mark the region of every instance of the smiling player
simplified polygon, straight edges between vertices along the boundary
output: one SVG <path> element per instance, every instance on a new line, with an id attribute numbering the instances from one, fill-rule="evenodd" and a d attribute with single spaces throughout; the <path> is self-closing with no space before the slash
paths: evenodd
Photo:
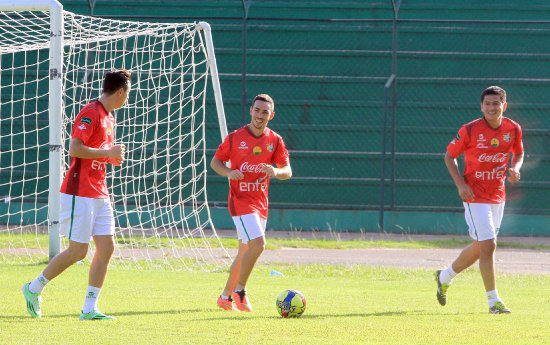
<path id="1" fill-rule="evenodd" d="M 456 275 L 472 265 L 479 259 L 479 266 L 487 294 L 490 313 L 511 313 L 500 298 L 496 287 L 494 257 L 496 241 L 502 218 L 506 198 L 505 193 L 505 180 L 508 172 L 508 181 L 514 183 L 520 180 L 520 171 L 524 156 L 521 126 L 503 115 L 507 108 L 506 91 L 497 86 L 490 86 L 481 93 L 481 110 L 484 116 L 461 127 L 457 136 L 447 147 L 445 162 L 449 172 L 454 181 L 464 205 L 466 221 L 473 243 L 464 249 L 451 266 L 441 271 L 436 271 L 435 278 L 438 286 L 437 299 L 443 307 L 447 301 L 447 290 Z M 463 153 L 465 154 L 465 167 L 463 177 L 460 175 L 456 159 Z M 508 165 L 510 151 L 513 155 L 510 167 Z"/>
<path id="2" fill-rule="evenodd" d="M 275 116 L 273 98 L 266 94 L 260 94 L 254 98 L 253 103 L 250 109 L 251 122 L 228 135 L 217 150 L 211 162 L 211 166 L 219 175 L 228 177 L 230 181 L 230 187 L 228 201 L 228 208 L 236 227 L 239 241 L 238 253 L 231 266 L 229 276 L 224 291 L 217 301 L 218 306 L 226 310 L 237 310 L 250 312 L 252 307 L 247 297 L 245 287 L 248 279 L 257 261 L 265 247 L 265 231 L 268 212 L 268 191 L 270 176 L 282 180 L 291 179 L 292 173 L 289 160 L 289 155 L 282 137 L 267 127 L 268 122 Z M 228 160 L 232 163 L 229 169 L 225 164 Z"/>

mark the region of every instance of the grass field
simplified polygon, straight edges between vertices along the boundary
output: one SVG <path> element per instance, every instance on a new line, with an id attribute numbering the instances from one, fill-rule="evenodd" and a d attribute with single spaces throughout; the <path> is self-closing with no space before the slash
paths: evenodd
<path id="1" fill-rule="evenodd" d="M 459 276 L 449 291 L 449 301 L 447 307 L 440 307 L 435 298 L 435 285 L 431 271 L 372 268 L 360 266 L 298 265 L 258 265 L 249 282 L 248 291 L 255 310 L 251 313 L 235 313 L 223 311 L 214 303 L 225 283 L 227 273 L 134 270 L 115 267 L 110 270 L 99 304 L 101 311 L 118 317 L 118 321 L 80 322 L 78 318 L 87 283 L 88 264 L 74 265 L 48 285 L 43 294 L 43 318 L 37 321 L 28 316 L 20 289 L 22 284 L 33 278 L 44 268 L 44 264 L 26 265 L 0 263 L 0 343 L 5 344 L 447 344 L 550 344 L 550 310 L 545 307 L 550 303 L 549 276 L 499 275 L 498 280 L 499 293 L 513 312 L 509 315 L 490 315 L 479 271 L 470 270 Z M 275 309 L 275 297 L 286 288 L 298 289 L 307 297 L 307 309 L 301 319 L 282 319 Z M 284 277 L 268 275 L 271 270 L 283 271 Z"/>

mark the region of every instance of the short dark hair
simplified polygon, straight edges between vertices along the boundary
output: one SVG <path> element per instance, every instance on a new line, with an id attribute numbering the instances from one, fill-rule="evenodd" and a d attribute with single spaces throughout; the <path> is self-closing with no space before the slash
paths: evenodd
<path id="1" fill-rule="evenodd" d="M 271 111 L 273 112 L 274 110 L 274 103 L 273 98 L 266 94 L 258 94 L 254 99 L 252 103 L 253 106 L 256 100 L 260 100 L 266 102 L 271 103 L 272 107 Z"/>
<path id="2" fill-rule="evenodd" d="M 128 70 L 122 69 L 117 69 L 117 70 L 106 72 L 103 83 L 103 93 L 108 94 L 108 95 L 112 94 L 121 88 L 127 91 L 128 84 L 131 80 L 131 74 Z"/>
<path id="3" fill-rule="evenodd" d="M 502 88 L 498 86 L 491 86 L 487 88 L 481 93 L 481 102 L 482 104 L 486 95 L 499 95 L 502 102 L 506 102 L 506 91 Z"/>

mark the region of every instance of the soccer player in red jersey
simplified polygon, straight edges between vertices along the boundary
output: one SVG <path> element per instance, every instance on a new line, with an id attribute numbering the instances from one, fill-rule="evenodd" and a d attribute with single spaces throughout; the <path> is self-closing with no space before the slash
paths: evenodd
<path id="1" fill-rule="evenodd" d="M 211 162 L 212 169 L 222 176 L 228 177 L 230 181 L 228 204 L 229 211 L 236 227 L 239 241 L 238 253 L 231 266 L 229 276 L 225 288 L 217 302 L 220 307 L 227 310 L 251 311 L 252 307 L 247 297 L 245 287 L 248 279 L 257 261 L 265 247 L 265 231 L 268 212 L 268 190 L 270 177 L 274 177 L 280 180 L 288 180 L 292 175 L 288 152 L 281 136 L 267 127 L 268 122 L 274 117 L 274 101 L 269 95 L 261 94 L 254 98 L 253 104 L 250 109 L 251 122 L 228 135 L 217 150 Z M 231 161 L 231 166 L 227 167 L 224 162 Z"/>
<path id="2" fill-rule="evenodd" d="M 129 71 L 121 69 L 105 73 L 103 84 L 103 91 L 100 98 L 84 107 L 77 116 L 73 125 L 69 153 L 71 157 L 71 165 L 65 176 L 61 188 L 60 233 L 70 239 L 68 248 L 54 257 L 43 271 L 36 279 L 21 288 L 27 302 L 27 310 L 33 318 L 41 317 L 40 295 L 46 284 L 60 274 L 71 265 L 85 258 L 88 250 L 89 242 L 93 236 L 96 248 L 89 272 L 89 282 L 84 305 L 79 320 L 91 320 L 114 319 L 114 317 L 105 315 L 97 309 L 97 302 L 107 271 L 109 262 L 114 250 L 114 218 L 106 182 L 106 170 L 108 164 L 119 166 L 124 162 L 125 144 L 113 144 L 115 131 L 115 119 L 111 112 L 123 106 L 127 100 L 131 87 L 131 76 Z"/>
<path id="3" fill-rule="evenodd" d="M 522 130 L 519 124 L 502 115 L 507 110 L 506 91 L 497 86 L 490 86 L 481 93 L 481 110 L 484 116 L 461 127 L 456 138 L 451 141 L 447 148 L 445 162 L 449 172 L 454 181 L 465 208 L 465 217 L 473 243 L 465 248 L 454 262 L 446 270 L 436 271 L 435 278 L 438 286 L 437 297 L 440 304 L 445 306 L 447 298 L 447 290 L 455 276 L 479 260 L 479 266 L 485 287 L 491 313 L 511 313 L 501 300 L 496 289 L 494 255 L 496 248 L 496 239 L 502 219 L 505 202 L 505 180 L 508 172 L 508 181 L 514 183 L 520 180 L 520 169 L 523 163 L 524 154 L 522 138 Z M 463 152 L 465 156 L 465 167 L 463 176 L 460 175 L 456 160 Z M 510 153 L 514 154 L 508 167 Z"/>

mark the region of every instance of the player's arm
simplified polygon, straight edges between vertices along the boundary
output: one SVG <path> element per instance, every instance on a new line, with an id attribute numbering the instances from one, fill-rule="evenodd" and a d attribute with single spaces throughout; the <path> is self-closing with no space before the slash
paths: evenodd
<path id="1" fill-rule="evenodd" d="M 69 150 L 69 154 L 71 157 L 87 159 L 102 158 L 111 158 L 111 160 L 116 160 L 121 162 L 124 160 L 125 150 L 125 145 L 121 144 L 115 145 L 108 149 L 98 149 L 89 147 L 85 145 L 82 139 L 76 138 L 72 138 L 70 144 Z"/>
<path id="2" fill-rule="evenodd" d="M 470 187 L 466 183 L 460 173 L 458 168 L 458 164 L 455 158 L 450 155 L 447 150 L 444 160 L 448 170 L 458 190 L 459 195 L 463 200 L 474 199 L 474 194 Z"/>
<path id="3" fill-rule="evenodd" d="M 265 165 L 263 168 L 263 172 L 265 172 L 267 176 L 278 178 L 276 179 L 282 180 L 286 180 L 291 178 L 292 176 L 292 172 L 290 164 L 285 164 L 287 165 L 283 165 L 275 167 L 271 165 Z"/>
<path id="4" fill-rule="evenodd" d="M 522 153 L 512 155 L 511 165 L 509 169 L 509 172 L 510 176 L 508 177 L 508 181 L 514 183 L 520 180 L 520 170 L 523 163 L 524 157 L 524 152 L 520 152 Z"/>
<path id="5" fill-rule="evenodd" d="M 211 161 L 210 165 L 213 170 L 217 173 L 222 176 L 227 177 L 232 180 L 240 180 L 244 178 L 244 174 L 241 171 L 237 170 L 233 170 L 229 168 L 225 165 L 223 161 L 214 157 Z"/>

